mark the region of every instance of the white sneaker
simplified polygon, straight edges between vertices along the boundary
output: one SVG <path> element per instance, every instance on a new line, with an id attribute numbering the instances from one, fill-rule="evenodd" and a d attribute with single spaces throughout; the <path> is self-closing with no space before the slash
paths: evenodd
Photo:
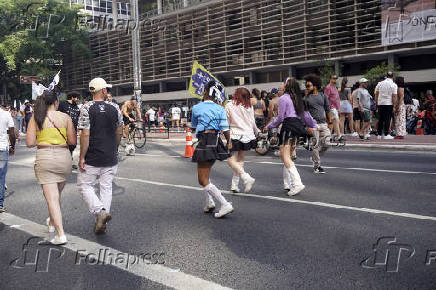
<path id="1" fill-rule="evenodd" d="M 382 138 L 382 136 L 378 135 L 377 138 L 377 140 L 381 140 Z"/>
<path id="2" fill-rule="evenodd" d="M 46 223 L 48 227 L 48 231 L 49 233 L 53 233 L 55 232 L 55 228 L 54 226 L 50 226 L 50 217 L 49 217 L 46 219 Z"/>
<path id="3" fill-rule="evenodd" d="M 204 213 L 208 213 L 214 210 L 215 208 L 215 204 L 212 202 L 208 202 L 204 209 Z"/>
<path id="4" fill-rule="evenodd" d="M 245 186 L 245 191 L 243 192 L 247 193 L 251 190 L 255 182 L 255 179 L 251 177 L 248 173 L 244 173 L 246 174 L 241 175 L 242 180 L 243 179 Z"/>
<path id="5" fill-rule="evenodd" d="M 351 134 L 352 137 L 358 137 L 359 136 L 357 132 L 353 132 L 355 133 Z"/>
<path id="6" fill-rule="evenodd" d="M 218 213 L 215 213 L 215 218 L 221 218 L 233 212 L 234 210 L 231 203 L 227 203 L 227 204 L 222 205 Z"/>
<path id="7" fill-rule="evenodd" d="M 370 133 L 369 133 L 365 135 L 365 138 L 370 138 Z"/>
<path id="8" fill-rule="evenodd" d="M 66 236 L 64 235 L 60 236 L 56 235 L 50 242 L 51 244 L 56 245 L 63 245 L 67 243 L 68 242 Z"/>
<path id="9" fill-rule="evenodd" d="M 302 183 L 301 185 L 294 186 L 288 193 L 289 196 L 294 196 L 298 194 L 303 190 L 305 189 L 305 187 Z"/>
<path id="10" fill-rule="evenodd" d="M 390 135 L 386 135 L 388 136 L 384 136 L 385 141 L 386 140 L 390 140 L 394 139 L 394 137 Z"/>

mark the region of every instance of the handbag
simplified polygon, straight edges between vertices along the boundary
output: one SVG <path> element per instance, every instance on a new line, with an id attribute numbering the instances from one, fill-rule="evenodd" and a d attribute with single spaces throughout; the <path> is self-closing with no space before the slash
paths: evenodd
<path id="1" fill-rule="evenodd" d="M 228 149 L 224 144 L 224 143 L 221 138 L 220 135 L 217 135 L 217 148 L 218 160 L 222 161 L 228 159 L 231 155 L 231 154 Z"/>
<path id="2" fill-rule="evenodd" d="M 67 143 L 67 138 L 60 130 L 51 119 L 48 115 L 47 113 L 47 118 L 57 130 L 60 134 L 65 140 Z"/>

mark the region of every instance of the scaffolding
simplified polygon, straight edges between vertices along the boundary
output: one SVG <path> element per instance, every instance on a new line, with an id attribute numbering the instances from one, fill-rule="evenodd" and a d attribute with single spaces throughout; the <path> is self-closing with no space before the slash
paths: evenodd
<path id="1" fill-rule="evenodd" d="M 141 22 L 140 31 L 140 47 L 142 63 L 142 82 L 148 83 L 171 79 L 182 79 L 190 76 L 193 61 L 197 60 L 216 74 L 234 71 L 247 71 L 280 65 L 289 65 L 310 61 L 370 53 L 385 50 L 381 45 L 381 0 L 267 0 L 263 1 L 241 0 L 232 0 L 216 1 L 212 0 L 151 18 Z M 89 45 L 93 55 L 92 60 L 76 59 L 66 56 L 64 63 L 65 84 L 68 89 L 84 89 L 91 78 L 98 76 L 105 78 L 114 85 L 133 85 L 131 45 L 131 36 L 124 31 L 110 31 L 91 34 Z"/>

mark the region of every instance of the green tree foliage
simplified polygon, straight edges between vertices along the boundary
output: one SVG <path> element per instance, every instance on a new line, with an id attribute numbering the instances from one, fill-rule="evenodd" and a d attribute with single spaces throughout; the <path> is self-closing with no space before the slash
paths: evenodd
<path id="1" fill-rule="evenodd" d="M 329 84 L 330 80 L 330 76 L 333 74 L 335 74 L 335 67 L 333 62 L 328 60 L 324 60 L 319 62 L 319 72 L 323 88 Z"/>
<path id="2" fill-rule="evenodd" d="M 61 67 L 64 53 L 69 49 L 74 56 L 81 56 L 90 57 L 90 52 L 88 46 L 88 34 L 86 30 L 78 29 L 78 22 L 80 18 L 80 6 L 76 5 L 72 7 L 62 0 L 0 0 L 0 89 L 2 84 L 13 90 L 7 92 L 15 98 L 23 93 L 30 94 L 30 85 L 19 85 L 19 75 L 35 75 L 44 83 L 49 82 Z"/>
<path id="3" fill-rule="evenodd" d="M 365 78 L 369 80 L 368 89 L 371 92 L 373 92 L 375 88 L 381 77 L 383 77 L 390 71 L 394 73 L 394 78 L 398 76 L 399 74 L 399 66 L 388 65 L 386 62 L 382 62 L 380 65 L 373 67 L 367 71 L 364 75 Z"/>

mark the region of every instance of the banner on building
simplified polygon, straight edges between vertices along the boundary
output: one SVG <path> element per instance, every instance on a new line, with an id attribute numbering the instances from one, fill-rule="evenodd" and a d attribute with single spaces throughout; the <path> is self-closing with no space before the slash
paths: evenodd
<path id="1" fill-rule="evenodd" d="M 220 89 L 221 93 L 221 103 L 225 103 L 227 99 L 227 94 L 226 89 L 223 84 L 206 69 L 196 61 L 195 61 L 193 65 L 191 78 L 188 91 L 193 97 L 199 98 L 203 98 L 203 91 L 205 86 L 209 81 L 214 80 L 217 84 Z"/>
<path id="2" fill-rule="evenodd" d="M 436 39 L 436 0 L 382 0 L 382 45 L 389 45 L 414 42 Z"/>

